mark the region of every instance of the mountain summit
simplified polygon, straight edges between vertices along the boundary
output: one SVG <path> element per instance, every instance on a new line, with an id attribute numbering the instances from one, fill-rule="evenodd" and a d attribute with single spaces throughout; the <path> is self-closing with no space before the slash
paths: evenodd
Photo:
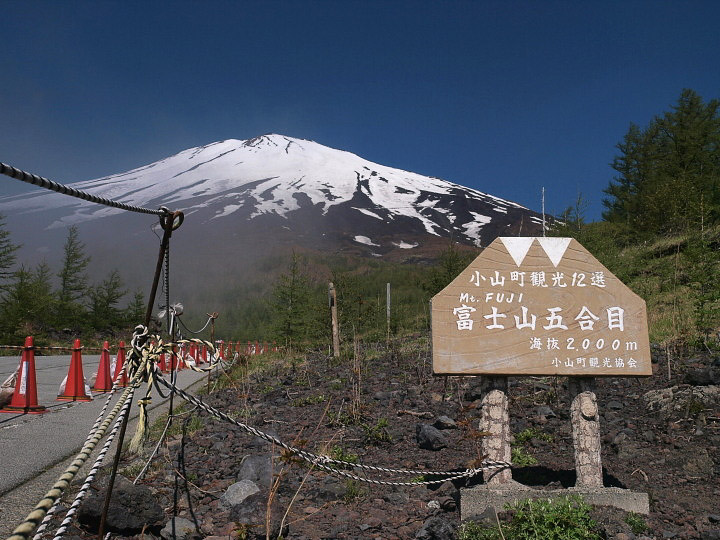
<path id="1" fill-rule="evenodd" d="M 185 211 L 185 223 L 172 235 L 171 250 L 172 300 L 179 299 L 203 313 L 216 310 L 218 305 L 264 295 L 293 248 L 315 254 L 327 262 L 337 254 L 363 258 L 380 257 L 391 262 L 432 262 L 451 240 L 473 246 L 487 245 L 498 236 L 538 236 L 541 232 L 541 216 L 517 204 L 457 184 L 373 163 L 349 152 L 329 148 L 315 142 L 272 134 L 245 140 L 226 140 L 191 149 L 127 172 L 71 184 L 75 188 L 129 204 L 152 208 L 164 207 Z M 68 225 L 75 225 L 92 261 L 87 270 L 95 283 L 117 268 L 130 290 L 147 287 L 155 267 L 158 245 L 157 217 L 101 206 L 38 188 L 31 193 L 0 198 L 0 212 L 5 215 L 14 243 L 24 244 L 18 258 L 29 265 L 45 260 L 55 269 L 60 263 Z M 355 259 L 350 265 L 360 268 L 363 259 Z"/>
<path id="2" fill-rule="evenodd" d="M 426 237 L 441 237 L 476 245 L 486 245 L 498 235 L 537 234 L 542 220 L 537 214 L 515 203 L 446 181 L 373 163 L 349 152 L 333 149 L 311 141 L 274 134 L 269 134 L 246 140 L 229 139 L 190 149 L 148 165 L 123 173 L 72 184 L 75 188 L 133 205 L 184 210 L 190 223 L 255 229 L 259 226 L 265 232 L 275 229 L 300 232 L 312 244 L 343 241 L 370 249 L 377 255 L 395 249 L 411 249 L 421 244 Z M 94 205 L 48 192 L 39 191 L 34 194 L 0 198 L 3 210 L 7 214 L 40 212 L 54 218 L 45 224 L 41 218 L 37 224 L 45 228 L 55 228 L 104 219 L 123 211 Z"/>

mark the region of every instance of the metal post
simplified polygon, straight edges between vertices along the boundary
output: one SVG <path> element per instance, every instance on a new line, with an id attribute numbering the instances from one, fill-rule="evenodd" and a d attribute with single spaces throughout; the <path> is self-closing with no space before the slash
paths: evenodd
<path id="1" fill-rule="evenodd" d="M 177 211 L 172 213 L 168 213 L 160 217 L 160 223 L 164 231 L 161 243 L 152 286 L 145 317 L 145 328 L 149 327 L 150 322 L 154 305 L 165 254 L 168 248 L 172 231 L 180 226 L 184 220 L 184 216 L 182 212 Z M 131 404 L 130 404 L 123 418 L 119 434 L 116 451 L 110 476 L 108 482 L 107 490 L 100 522 L 98 536 L 99 540 L 103 540 L 105 525 L 106 520 L 121 454 L 123 442 L 130 413 Z"/>

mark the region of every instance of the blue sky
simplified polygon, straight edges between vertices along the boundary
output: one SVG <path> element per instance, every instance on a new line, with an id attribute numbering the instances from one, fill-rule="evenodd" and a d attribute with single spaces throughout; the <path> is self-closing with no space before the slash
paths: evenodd
<path id="1" fill-rule="evenodd" d="M 556 212 L 571 204 L 580 191 L 589 202 L 588 219 L 600 218 L 602 192 L 614 174 L 609 165 L 631 121 L 644 126 L 656 115 L 670 108 L 684 88 L 692 88 L 707 100 L 720 97 L 720 31 L 720 2 L 588 2 L 518 1 L 479 2 L 413 1 L 241 2 L 85 1 L 42 2 L 3 0 L 0 5 L 3 30 L 0 39 L 0 110 L 4 127 L 0 130 L 0 161 L 61 182 L 84 180 L 132 169 L 192 147 L 227 138 L 243 139 L 270 132 L 303 138 L 352 152 L 379 163 L 449 180 L 540 209 L 540 190 L 545 186 L 548 212 Z M 38 188 L 0 177 L 0 196 Z"/>

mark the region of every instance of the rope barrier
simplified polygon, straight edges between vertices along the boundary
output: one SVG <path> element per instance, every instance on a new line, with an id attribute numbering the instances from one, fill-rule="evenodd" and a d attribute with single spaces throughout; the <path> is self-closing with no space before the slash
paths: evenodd
<path id="1" fill-rule="evenodd" d="M 85 481 L 76 496 L 64 519 L 61 524 L 52 540 L 60 540 L 67 531 L 68 527 L 89 489 L 91 484 L 95 477 L 117 433 L 125 415 L 129 414 L 129 411 L 132 400 L 132 394 L 125 403 L 106 441 L 98 455 Z M 131 394 L 135 389 L 134 387 Z"/>
<path id="2" fill-rule="evenodd" d="M 27 540 L 50 509 L 61 496 L 72 480 L 88 458 L 128 398 L 132 388 L 129 387 L 121 396 L 119 401 L 99 428 L 87 443 L 83 447 L 71 464 L 58 479 L 52 487 L 38 503 L 33 510 L 15 530 L 8 540 Z"/>
<path id="3" fill-rule="evenodd" d="M 151 400 L 151 392 L 155 379 L 156 363 L 161 353 L 173 354 L 174 345 L 194 343 L 206 346 L 210 354 L 209 364 L 202 368 L 192 364 L 187 367 L 198 372 L 208 372 L 215 368 L 221 360 L 213 344 L 207 341 L 196 338 L 185 339 L 170 343 L 165 343 L 160 336 L 150 336 L 147 328 L 139 324 L 131 342 L 131 353 L 128 358 L 128 365 L 131 373 L 137 373 L 147 385 L 145 396 L 138 400 L 140 410 L 136 432 L 129 446 L 129 452 L 137 452 L 147 438 L 149 427 L 147 410 Z M 155 344 L 150 344 L 150 338 L 157 340 Z"/>
<path id="4" fill-rule="evenodd" d="M 7 540 L 27 540 L 33 532 L 39 525 L 52 507 L 59 499 L 79 470 L 92 453 L 97 444 L 102 438 L 110 425 L 131 396 L 135 386 L 142 372 L 138 371 L 133 376 L 127 389 L 123 393 L 114 407 L 96 431 L 88 438 L 80 451 L 51 488 L 37 504 L 33 510 L 15 530 Z"/>
<path id="5" fill-rule="evenodd" d="M 226 414 L 204 403 L 200 398 L 191 395 L 168 382 L 160 374 L 155 380 L 187 401 L 195 405 L 217 419 L 230 423 L 253 435 L 278 446 L 329 473 L 376 485 L 414 486 L 419 485 L 432 485 L 474 476 L 485 470 L 510 468 L 511 462 L 484 460 L 478 467 L 461 471 L 436 471 L 401 469 L 393 469 L 375 466 L 359 464 L 336 459 L 323 455 L 319 455 L 291 446 L 276 437 L 263 432 L 258 429 L 231 418 Z M 388 474 L 409 475 L 443 476 L 443 479 L 421 481 L 399 482 L 376 480 L 363 477 L 332 467 L 331 465 L 346 467 L 363 470 Z"/>
<path id="6" fill-rule="evenodd" d="M 86 444 L 93 436 L 101 424 L 103 418 L 115 393 L 119 387 L 117 382 L 115 382 L 105 402 L 101 411 L 92 427 L 84 444 Z M 37 530 L 33 540 L 39 540 L 46 529 L 50 520 L 55 513 L 59 503 L 59 499 L 48 512 Z M 116 380 L 120 380 L 120 377 L 126 369 L 124 365 L 119 376 Z"/>
<path id="7" fill-rule="evenodd" d="M 210 316 L 203 327 L 199 330 L 197 331 L 193 331 L 188 328 L 179 316 L 177 319 L 180 323 L 185 329 L 188 332 L 192 334 L 199 334 L 203 332 L 211 322 L 212 321 L 214 317 Z"/>
<path id="8" fill-rule="evenodd" d="M 120 414 L 110 435 L 53 540 L 60 540 L 81 502 L 119 427 L 126 422 L 134 391 L 143 382 L 147 383 L 146 395 L 138 401 L 141 409 L 137 431 L 129 447 L 138 449 L 147 436 L 147 406 L 151 401 L 150 393 L 153 385 L 159 390 L 160 385 L 219 420 L 232 424 L 246 432 L 275 445 L 306 461 L 315 467 L 331 474 L 375 485 L 402 486 L 426 486 L 470 478 L 486 470 L 510 468 L 511 462 L 483 460 L 479 466 L 461 471 L 436 471 L 390 468 L 354 463 L 314 453 L 289 445 L 278 438 L 237 420 L 209 405 L 196 396 L 189 394 L 164 378 L 156 363 L 161 353 L 173 353 L 175 345 L 193 343 L 206 345 L 211 353 L 209 366 L 203 367 L 189 365 L 196 372 L 208 372 L 220 364 L 224 364 L 212 343 L 195 338 L 166 343 L 158 336 L 150 336 L 146 326 L 138 325 L 131 341 L 131 347 L 125 367 L 131 375 L 131 381 L 113 409 L 98 427 L 98 423 L 110 403 L 111 394 L 80 452 L 58 480 L 8 540 L 27 540 L 40 522 L 46 525 L 60 497 L 79 469 L 85 462 L 114 419 Z M 396 481 L 379 480 L 358 475 L 341 469 L 396 475 L 409 475 L 441 478 L 428 480 Z M 160 441 L 135 481 L 143 475 L 157 451 Z M 46 528 L 42 527 L 33 540 L 37 540 Z M 158 340 L 151 345 L 150 338 Z M 169 420 L 163 435 L 170 424 Z"/>
<path id="9" fill-rule="evenodd" d="M 117 201 L 96 196 L 88 193 L 21 170 L 1 162 L 0 163 L 0 173 L 10 177 L 60 193 L 82 199 L 91 202 L 134 212 L 162 216 L 168 215 L 169 211 L 165 208 L 155 210 L 123 203 Z"/>
<path id="10" fill-rule="evenodd" d="M 35 345 L 31 348 L 34 350 L 42 349 L 43 350 L 75 351 L 77 350 L 86 351 L 101 352 L 105 350 L 111 351 L 111 349 L 105 349 L 102 347 L 88 347 L 82 346 L 78 348 L 71 347 L 57 346 L 39 346 Z M 29 347 L 22 346 L 8 345 L 0 345 L 0 349 L 17 350 L 22 350 L 29 349 Z"/>

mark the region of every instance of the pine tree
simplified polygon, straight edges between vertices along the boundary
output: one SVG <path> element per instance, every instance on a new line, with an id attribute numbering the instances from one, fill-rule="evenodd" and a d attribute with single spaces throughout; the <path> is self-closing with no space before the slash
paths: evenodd
<path id="1" fill-rule="evenodd" d="M 438 262 L 430 271 L 424 287 L 431 298 L 443 289 L 465 269 L 475 257 L 474 253 L 466 251 L 461 251 L 451 239 L 447 249 L 442 252 L 438 258 Z"/>
<path id="2" fill-rule="evenodd" d="M 137 290 L 134 295 L 132 300 L 124 311 L 124 317 L 126 326 L 130 328 L 134 328 L 134 326 L 142 323 L 144 319 L 146 310 L 146 306 L 144 294 L 141 290 Z"/>
<path id="3" fill-rule="evenodd" d="M 699 337 L 698 341 L 707 347 L 710 341 L 717 341 L 718 336 L 713 334 L 720 324 L 720 290 L 717 285 L 720 280 L 720 254 L 718 250 L 717 239 L 714 244 L 704 227 L 699 232 L 691 236 L 683 254 L 686 265 L 685 276 L 693 299 L 695 329 Z"/>
<path id="4" fill-rule="evenodd" d="M 27 335 L 35 335 L 50 328 L 51 324 L 53 296 L 50 281 L 51 272 L 47 264 L 42 262 L 32 271 L 23 266 L 14 273 L 12 283 L 7 287 L 7 291 L 0 307 L 0 313 L 2 317 L 2 333 L 5 338 L 16 342 L 23 339 Z"/>
<path id="5" fill-rule="evenodd" d="M 32 274 L 26 267 L 22 266 L 12 275 L 13 281 L 8 287 L 0 308 L 1 315 L 0 322 L 2 329 L 3 338 L 9 341 L 16 341 L 23 338 L 24 330 L 30 330 L 23 323 L 32 317 L 32 304 L 33 300 L 32 281 Z"/>
<path id="6" fill-rule="evenodd" d="M 123 283 L 118 270 L 113 270 L 105 280 L 95 287 L 91 288 L 89 292 L 90 301 L 89 306 L 89 316 L 91 324 L 96 330 L 106 330 L 116 328 L 124 323 L 121 310 L 117 306 L 120 299 L 125 295 L 127 291 L 123 289 Z"/>
<path id="7" fill-rule="evenodd" d="M 0 215 L 0 290 L 5 289 L 7 280 L 12 276 L 12 267 L 14 266 L 16 258 L 15 252 L 19 249 L 19 245 L 13 244 L 10 238 L 10 233 L 5 227 L 5 223 L 4 216 Z"/>
<path id="8" fill-rule="evenodd" d="M 47 263 L 43 261 L 36 266 L 32 276 L 31 285 L 33 291 L 33 323 L 38 329 L 45 330 L 51 328 L 55 311 L 56 298 L 53 292 L 51 283 L 52 275 L 51 269 Z"/>
<path id="9" fill-rule="evenodd" d="M 64 247 L 63 265 L 58 277 L 60 281 L 57 297 L 56 324 L 61 327 L 68 326 L 76 329 L 81 326 L 85 313 L 85 308 L 79 300 L 87 293 L 87 275 L 85 271 L 90 261 L 90 257 L 85 255 L 83 243 L 79 239 L 76 225 L 68 228 L 68 235 Z"/>
<path id="10" fill-rule="evenodd" d="M 303 267 L 303 260 L 293 251 L 288 271 L 280 276 L 273 289 L 272 296 L 272 308 L 275 315 L 274 319 L 275 331 L 279 338 L 285 342 L 287 346 L 291 347 L 307 337 L 309 309 L 310 305 L 310 280 Z"/>
<path id="11" fill-rule="evenodd" d="M 603 202 L 606 208 L 604 219 L 622 225 L 635 235 L 647 237 L 657 233 L 672 233 L 697 231 L 706 213 L 714 224 L 720 217 L 720 102 L 714 99 L 706 103 L 693 90 L 684 90 L 672 110 L 657 117 L 644 129 L 632 124 L 622 143 L 616 145 L 621 154 L 615 157 L 612 166 L 618 174 L 605 191 L 608 196 Z"/>

